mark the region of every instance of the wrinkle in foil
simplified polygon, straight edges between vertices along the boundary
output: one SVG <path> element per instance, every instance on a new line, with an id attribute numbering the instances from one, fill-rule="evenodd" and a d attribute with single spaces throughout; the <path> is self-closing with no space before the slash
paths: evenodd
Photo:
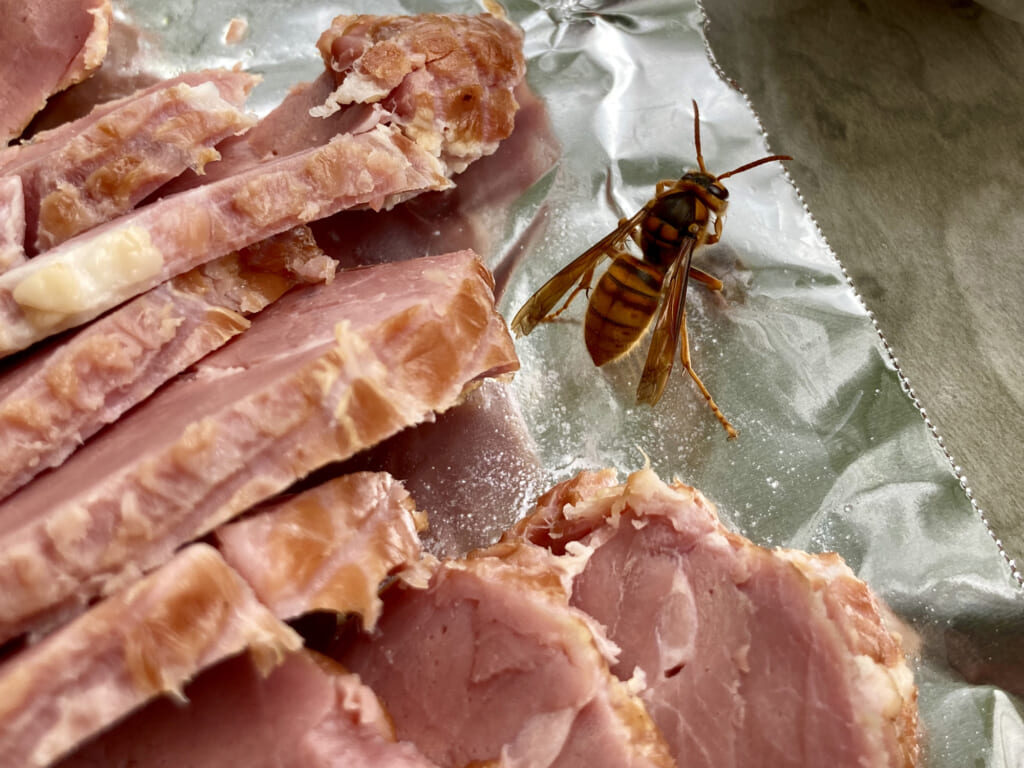
<path id="1" fill-rule="evenodd" d="M 721 296 L 691 285 L 687 307 L 693 363 L 741 436 L 729 442 L 690 381 L 677 369 L 658 407 L 635 406 L 634 397 L 646 347 L 599 371 L 591 363 L 582 341 L 582 297 L 563 322 L 544 324 L 517 345 L 523 364 L 513 386 L 550 484 L 586 468 L 614 466 L 624 473 L 649 463 L 663 478 L 677 477 L 707 493 L 730 524 L 760 544 L 839 552 L 905 622 L 920 694 L 926 766 L 1020 768 L 1024 733 L 1020 652 L 1024 644 L 1024 607 L 1009 572 L 904 386 L 869 318 L 782 167 L 772 163 L 728 180 L 731 204 L 720 243 L 697 252 L 694 262 L 724 281 Z M 506 2 L 509 16 L 525 30 L 529 85 L 545 100 L 562 152 L 556 169 L 509 207 L 514 226 L 495 233 L 488 264 L 502 275 L 501 308 L 508 318 L 549 276 L 646 202 L 656 182 L 695 167 L 690 99 L 701 106 L 703 151 L 709 169 L 718 173 L 787 147 L 770 147 L 743 96 L 718 77 L 705 52 L 701 11 L 695 0 L 584 1 Z M 135 67 L 163 77 L 187 68 L 240 63 L 264 75 L 251 104 L 265 114 L 296 81 L 312 79 L 321 67 L 314 42 L 336 13 L 478 12 L 483 4 L 452 1 L 326 3 L 321 0 L 178 2 L 127 0 L 119 5 L 119 23 L 142 31 Z M 244 40 L 233 46 L 223 42 L 223 29 L 236 16 L 249 24 Z M 514 260 L 519 237 L 530 231 L 527 256 Z"/>

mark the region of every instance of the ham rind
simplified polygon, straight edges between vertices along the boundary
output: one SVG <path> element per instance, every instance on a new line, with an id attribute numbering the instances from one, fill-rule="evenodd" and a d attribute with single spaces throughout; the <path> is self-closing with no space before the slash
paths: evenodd
<path id="1" fill-rule="evenodd" d="M 415 514 L 413 501 L 400 483 L 385 473 L 364 472 L 338 477 L 296 496 L 280 501 L 242 520 L 216 529 L 217 545 L 228 563 L 250 584 L 258 598 L 280 618 L 289 619 L 317 611 L 360 615 L 364 629 L 372 629 L 380 614 L 379 586 L 388 575 L 419 563 L 422 552 L 417 532 L 427 523 L 424 516 Z"/>
<path id="2" fill-rule="evenodd" d="M 376 631 L 332 652 L 378 694 L 394 722 L 398 739 L 410 741 L 439 766 L 455 768 L 478 763 L 537 768 L 560 766 L 674 766 L 665 745 L 631 688 L 610 674 L 600 639 L 594 636 L 587 618 L 569 606 L 562 565 L 548 552 L 526 545 L 509 545 L 479 551 L 466 560 L 447 561 L 437 567 L 425 590 L 397 586 L 384 593 L 385 608 Z"/>
<path id="3" fill-rule="evenodd" d="M 335 263 L 320 251 L 307 228 L 299 227 L 187 272 L 153 289 L 110 312 L 74 334 L 35 351 L 0 374 L 0 499 L 8 496 L 40 472 L 59 465 L 88 438 L 140 402 L 167 381 L 251 325 L 245 316 L 260 311 L 295 285 L 332 279 Z"/>
<path id="4" fill-rule="evenodd" d="M 178 274 L 294 226 L 358 205 L 378 209 L 421 191 L 446 188 L 451 182 L 441 174 L 437 160 L 391 128 L 380 126 L 367 133 L 338 135 L 329 144 L 262 165 L 249 171 L 160 200 L 81 235 L 0 276 L 0 354 L 10 354 L 54 334 L 83 323 Z"/>
<path id="5" fill-rule="evenodd" d="M 107 50 L 111 13 L 110 0 L 3 0 L 0 30 L 0 143 L 5 143 L 20 135 L 35 114 L 41 110 L 50 96 L 84 79 L 101 64 Z"/>
<path id="6" fill-rule="evenodd" d="M 289 656 L 265 678 L 246 656 L 234 657 L 203 673 L 183 691 L 187 705 L 164 698 L 156 700 L 58 763 L 56 768 L 164 768 L 172 764 L 189 768 L 225 768 L 230 765 L 251 768 L 324 768 L 338 766 L 385 768 L 429 768 L 433 765 L 410 744 L 394 742 L 393 727 L 373 693 L 357 678 L 326 657 L 303 651 Z"/>
<path id="7" fill-rule="evenodd" d="M 256 601 L 246 584 L 224 562 L 215 549 L 199 543 L 182 551 L 168 564 L 122 592 L 113 595 L 33 647 L 8 659 L 0 668 L 0 767 L 9 768 L 45 767 L 94 734 L 159 694 L 180 695 L 182 685 L 205 667 L 248 649 L 263 674 L 282 661 L 285 654 L 301 647 L 301 638 Z"/>
<path id="8" fill-rule="evenodd" d="M 327 463 L 343 459 L 455 404 L 481 378 L 513 372 L 519 365 L 504 321 L 494 308 L 491 277 L 473 253 L 461 253 L 340 273 L 330 285 L 296 289 L 256 316 L 248 330 L 101 432 L 57 469 L 27 485 L 0 505 L 0 638 L 9 638 L 54 621 L 103 589 L 163 563 L 179 545 L 205 533 Z"/>
<path id="9" fill-rule="evenodd" d="M 511 134 L 517 105 L 513 92 L 525 73 L 521 31 L 508 21 L 485 13 L 469 16 L 429 14 L 409 16 L 338 15 L 317 42 L 327 69 L 334 74 L 337 87 L 315 115 L 327 117 L 345 105 L 380 103 L 393 123 L 400 126 L 405 134 L 442 159 L 451 173 L 458 173 L 477 158 L 493 153 L 500 142 Z"/>
<path id="10" fill-rule="evenodd" d="M 26 258 L 24 247 L 24 241 L 26 228 L 24 191 L 21 178 L 17 176 L 0 176 L 0 273 L 24 262 Z"/>
<path id="11" fill-rule="evenodd" d="M 640 672 L 648 685 L 641 696 L 681 766 L 860 766 L 864 768 L 909 768 L 918 762 L 916 691 L 898 634 L 886 627 L 885 609 L 837 555 L 764 549 L 722 527 L 712 506 L 696 491 L 682 484 L 666 485 L 645 469 L 618 486 L 613 473 L 587 473 L 551 491 L 509 540 L 528 539 L 583 564 L 573 584 L 572 604 L 599 621 L 622 651 L 613 670 L 623 680 Z"/>
<path id="12" fill-rule="evenodd" d="M 201 174 L 206 164 L 220 157 L 214 146 L 226 138 L 244 132 L 255 123 L 255 117 L 239 110 L 240 104 L 223 99 L 215 83 L 207 82 L 194 86 L 181 82 L 131 100 L 81 128 L 72 138 L 32 161 L 22 163 L 9 170 L 23 179 L 26 209 L 26 249 L 31 255 L 49 249 L 82 232 L 129 211 L 160 186 L 189 169 Z M 231 75 L 245 84 L 232 90 L 246 93 L 259 79 L 240 72 Z"/>

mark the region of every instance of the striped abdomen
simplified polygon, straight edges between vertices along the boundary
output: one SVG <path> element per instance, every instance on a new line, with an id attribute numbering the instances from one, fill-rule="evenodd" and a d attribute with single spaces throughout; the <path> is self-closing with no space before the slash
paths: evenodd
<path id="1" fill-rule="evenodd" d="M 640 338 L 650 324 L 658 306 L 664 274 L 663 268 L 623 253 L 616 257 L 591 292 L 584 328 L 586 346 L 595 365 L 600 366 L 625 354 Z"/>

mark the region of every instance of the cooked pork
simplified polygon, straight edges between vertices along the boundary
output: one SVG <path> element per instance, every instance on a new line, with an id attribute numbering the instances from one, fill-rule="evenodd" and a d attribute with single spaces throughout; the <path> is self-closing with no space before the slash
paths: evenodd
<path id="1" fill-rule="evenodd" d="M 100 65 L 106 53 L 111 15 L 110 0 L 2 0 L 0 6 L 0 85 L 0 145 L 20 135 L 36 113 L 42 109 L 51 95 L 81 81 Z"/>
<path id="2" fill-rule="evenodd" d="M 632 474 L 624 485 L 618 485 L 612 472 L 585 474 L 549 492 L 509 540 L 527 539 L 564 555 L 579 568 L 573 584 L 572 604 L 599 621 L 622 651 L 613 670 L 622 680 L 638 676 L 647 682 L 641 697 L 681 766 L 859 766 L 863 768 L 909 768 L 917 763 L 916 692 L 899 637 L 886 625 L 884 609 L 837 555 L 763 549 L 726 529 L 702 494 L 681 484 L 666 486 L 649 469 Z"/>
<path id="3" fill-rule="evenodd" d="M 108 586 L 165 562 L 177 546 L 199 536 L 328 462 L 341 460 L 455 404 L 479 379 L 513 371 L 518 364 L 504 320 L 494 311 L 491 276 L 472 253 L 461 253 L 340 273 L 331 284 L 293 290 L 257 316 L 244 334 L 200 362 L 193 371 L 164 387 L 73 454 L 62 466 L 27 485 L 0 505 L 0 639 L 44 624 L 56 612 L 73 608 Z"/>
<path id="4" fill-rule="evenodd" d="M 521 31 L 509 22 L 486 13 L 468 16 L 425 14 L 414 16 L 338 16 L 317 43 L 329 72 L 333 72 L 337 86 L 317 114 L 325 117 L 350 104 L 381 104 L 392 123 L 400 126 L 405 134 L 442 159 L 452 174 L 460 171 L 476 159 L 494 152 L 500 141 L 511 135 L 516 105 L 513 91 L 525 73 Z"/>
<path id="5" fill-rule="evenodd" d="M 183 684 L 205 667 L 247 649 L 264 674 L 302 644 L 300 638 L 256 600 L 247 586 L 208 545 L 196 544 L 184 550 L 163 567 L 137 583 L 103 601 L 38 644 L 7 660 L 0 668 L 0 767 L 9 768 L 45 767 L 83 741 L 148 700 L 163 693 L 180 695 Z"/>
<path id="6" fill-rule="evenodd" d="M 228 563 L 248 581 L 259 599 L 283 620 L 318 611 L 360 615 L 365 629 L 373 628 L 381 612 L 377 589 L 389 574 L 418 563 L 422 554 L 417 530 L 425 525 L 425 517 L 415 514 L 413 501 L 402 485 L 386 474 L 363 472 L 338 477 L 298 495 L 275 503 L 242 520 L 216 529 L 217 544 Z"/>
<path id="7" fill-rule="evenodd" d="M 300 224 L 350 207 L 365 206 L 378 209 L 414 193 L 447 187 L 450 183 L 440 172 L 436 159 L 392 129 L 380 127 L 366 133 L 337 135 L 329 144 L 262 165 L 249 171 L 163 199 L 80 235 L 0 276 L 0 354 L 10 354 L 58 332 L 76 326 L 174 276 L 235 250 Z"/>
<path id="8" fill-rule="evenodd" d="M 395 743 L 391 723 L 372 692 L 333 661 L 306 651 L 290 655 L 266 677 L 244 656 L 234 657 L 203 673 L 183 691 L 187 705 L 164 698 L 158 699 L 58 763 L 58 768 L 165 768 L 171 764 L 185 768 L 226 768 L 234 765 L 249 768 L 316 768 L 334 766 L 386 768 L 430 768 L 431 764 L 412 745 Z"/>
<path id="9" fill-rule="evenodd" d="M 30 255 L 47 250 L 77 234 L 128 211 L 163 184 L 190 168 L 200 174 L 207 163 L 219 159 L 214 146 L 229 136 L 246 131 L 256 119 L 240 111 L 241 102 L 224 100 L 216 83 L 209 81 L 194 86 L 180 81 L 128 100 L 98 118 L 82 118 L 80 128 L 65 141 L 43 140 L 37 148 L 48 147 L 48 152 L 22 152 L 22 158 L 13 160 L 6 173 L 20 175 L 24 187 L 26 226 L 25 245 Z M 243 96 L 259 79 L 240 72 L 224 73 L 218 80 L 235 79 L 239 84 L 226 90 Z"/>
<path id="10" fill-rule="evenodd" d="M 397 586 L 384 593 L 385 608 L 376 631 L 337 651 L 338 657 L 378 694 L 394 721 L 398 738 L 411 741 L 436 764 L 453 768 L 480 764 L 537 768 L 592 766 L 674 766 L 666 746 L 630 687 L 609 673 L 601 638 L 592 634 L 592 622 L 568 604 L 567 573 L 557 559 L 543 550 L 526 545 L 506 545 L 476 553 L 472 558 L 439 564 L 426 590 Z"/>
<path id="11" fill-rule="evenodd" d="M 335 264 L 319 250 L 307 228 L 299 227 L 194 269 L 151 290 L 107 314 L 72 335 L 37 350 L 0 373 L 0 500 L 45 469 L 58 466 L 84 441 L 150 395 L 155 389 L 251 325 L 245 316 L 260 311 L 296 284 L 319 282 L 333 278 Z"/>
<path id="12" fill-rule="evenodd" d="M 25 261 L 24 239 L 26 229 L 24 192 L 20 176 L 0 176 L 0 273 Z"/>

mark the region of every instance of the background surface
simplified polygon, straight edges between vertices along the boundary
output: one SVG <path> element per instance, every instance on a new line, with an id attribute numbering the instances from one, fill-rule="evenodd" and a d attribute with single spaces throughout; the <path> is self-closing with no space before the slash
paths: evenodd
<path id="1" fill-rule="evenodd" d="M 946 0 L 704 0 L 708 41 L 724 73 L 743 88 L 766 129 L 773 149 L 795 156 L 787 165 L 803 197 L 891 346 L 929 418 L 965 476 L 973 496 L 1011 558 L 1020 566 L 1024 557 L 1024 440 L 1024 122 L 1024 26 L 978 6 Z"/>

